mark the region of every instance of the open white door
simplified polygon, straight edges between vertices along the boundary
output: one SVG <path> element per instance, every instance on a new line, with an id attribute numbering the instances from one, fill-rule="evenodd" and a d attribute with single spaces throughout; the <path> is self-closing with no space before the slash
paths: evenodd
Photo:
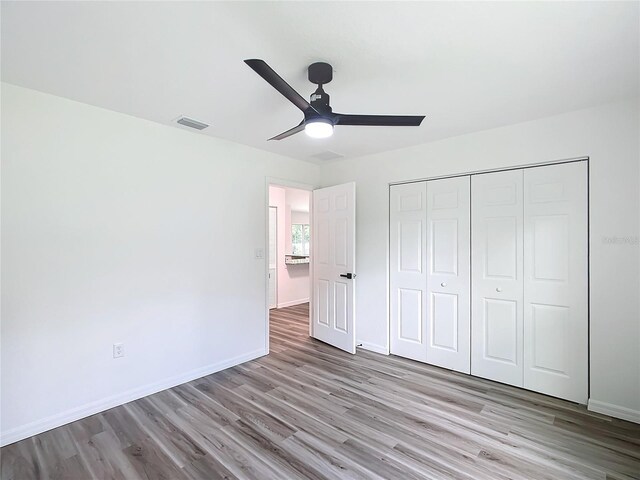
<path id="1" fill-rule="evenodd" d="M 313 266 L 312 285 L 312 336 L 317 339 L 355 355 L 355 290 L 354 286 L 355 248 L 355 183 L 351 183 L 313 190 L 312 215 L 313 220 L 311 261 Z"/>

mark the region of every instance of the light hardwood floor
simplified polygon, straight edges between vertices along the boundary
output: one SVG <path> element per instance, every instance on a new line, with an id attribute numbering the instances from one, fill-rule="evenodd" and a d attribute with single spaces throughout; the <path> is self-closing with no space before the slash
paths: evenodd
<path id="1" fill-rule="evenodd" d="M 355 357 L 308 338 L 307 304 L 271 312 L 271 354 L 266 357 L 205 377 L 4 447 L 0 452 L 2 479 L 217 479 L 221 478 L 284 479 L 535 479 L 640 479 L 640 426 L 589 412 L 582 406 L 411 361 L 360 351 Z"/>

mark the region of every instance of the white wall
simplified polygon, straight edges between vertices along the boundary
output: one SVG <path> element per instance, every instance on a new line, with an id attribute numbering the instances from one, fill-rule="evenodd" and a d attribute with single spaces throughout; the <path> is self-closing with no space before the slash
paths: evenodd
<path id="1" fill-rule="evenodd" d="M 310 224 L 310 217 L 309 212 L 296 211 L 292 210 L 291 210 L 291 223 L 294 224 Z"/>
<path id="2" fill-rule="evenodd" d="M 278 226 L 277 247 L 278 252 L 277 259 L 277 307 L 281 308 L 308 302 L 310 291 L 309 264 L 289 265 L 285 264 L 285 255 L 292 253 L 291 225 L 301 218 L 301 212 L 292 212 L 290 199 L 293 197 L 297 198 L 306 193 L 308 203 L 311 194 L 300 190 L 270 185 L 269 190 L 269 205 L 277 207 L 278 215 L 277 222 Z M 306 223 L 308 223 L 309 214 L 302 213 L 302 217 L 306 215 Z M 295 217 L 296 221 L 291 221 Z"/>
<path id="3" fill-rule="evenodd" d="M 384 351 L 388 349 L 387 300 L 388 182 L 588 155 L 591 159 L 591 408 L 640 421 L 640 247 L 635 240 L 640 234 L 640 177 L 639 116 L 637 99 L 367 157 L 317 166 L 3 83 L 2 88 L 2 287 L 0 429 L 3 444 L 264 354 L 265 260 L 254 259 L 254 248 L 266 248 L 265 177 L 277 177 L 314 185 L 322 172 L 323 185 L 356 180 L 358 197 L 357 316 L 360 343 Z M 112 343 L 125 342 L 125 358 L 112 359 Z M 604 237 L 627 238 L 605 243 Z"/>
<path id="4" fill-rule="evenodd" d="M 590 408 L 640 422 L 640 247 L 637 242 L 640 231 L 640 128 L 638 98 L 529 122 L 457 137 L 396 151 L 323 165 L 323 186 L 355 180 L 357 184 L 357 321 L 358 342 L 373 350 L 388 351 L 388 184 L 392 182 L 586 156 L 590 156 L 590 201 L 591 349 L 590 353 L 591 389 Z M 607 243 L 606 237 L 627 237 L 629 242 Z M 430 128 L 428 118 L 422 128 Z"/>
<path id="5" fill-rule="evenodd" d="M 175 385 L 265 353 L 265 259 L 254 259 L 255 248 L 266 248 L 266 177 L 277 177 L 314 185 L 320 173 L 315 165 L 14 86 L 2 84 L 2 234 L 1 415 L 2 443 L 7 443 L 170 386 Z M 112 359 L 112 343 L 125 343 L 125 358 Z"/>

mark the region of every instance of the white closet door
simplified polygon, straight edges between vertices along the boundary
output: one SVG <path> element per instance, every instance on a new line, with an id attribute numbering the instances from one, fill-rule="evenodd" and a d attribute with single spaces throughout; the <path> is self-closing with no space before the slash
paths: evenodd
<path id="1" fill-rule="evenodd" d="M 391 286 L 390 301 L 390 320 L 391 326 L 390 353 L 424 362 L 427 354 L 426 339 L 426 256 L 425 248 L 426 238 L 426 182 L 390 186 L 390 282 Z"/>
<path id="2" fill-rule="evenodd" d="M 427 327 L 426 331 L 427 347 L 427 363 L 470 374 L 470 185 L 470 176 L 427 181 Z"/>
<path id="3" fill-rule="evenodd" d="M 517 386 L 523 386 L 523 188 L 523 170 L 475 175 L 472 179 L 472 353 L 471 374 Z"/>
<path id="4" fill-rule="evenodd" d="M 586 161 L 527 169 L 524 173 L 525 214 L 524 256 L 525 260 L 524 305 L 524 388 L 582 403 L 587 403 L 588 352 L 587 273 L 587 166 Z"/>

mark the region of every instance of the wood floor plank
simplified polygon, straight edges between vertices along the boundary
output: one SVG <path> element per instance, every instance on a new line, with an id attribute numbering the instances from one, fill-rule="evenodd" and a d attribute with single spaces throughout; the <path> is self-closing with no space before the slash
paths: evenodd
<path id="1" fill-rule="evenodd" d="M 1 480 L 177 479 L 196 480 L 277 479 L 506 480 L 632 480 L 640 480 L 640 425 L 587 411 L 584 406 L 406 359 L 360 350 L 354 356 L 308 337 L 308 304 L 270 311 L 270 355 L 219 372 L 9 445 L 0 450 L 0 476 Z"/>

